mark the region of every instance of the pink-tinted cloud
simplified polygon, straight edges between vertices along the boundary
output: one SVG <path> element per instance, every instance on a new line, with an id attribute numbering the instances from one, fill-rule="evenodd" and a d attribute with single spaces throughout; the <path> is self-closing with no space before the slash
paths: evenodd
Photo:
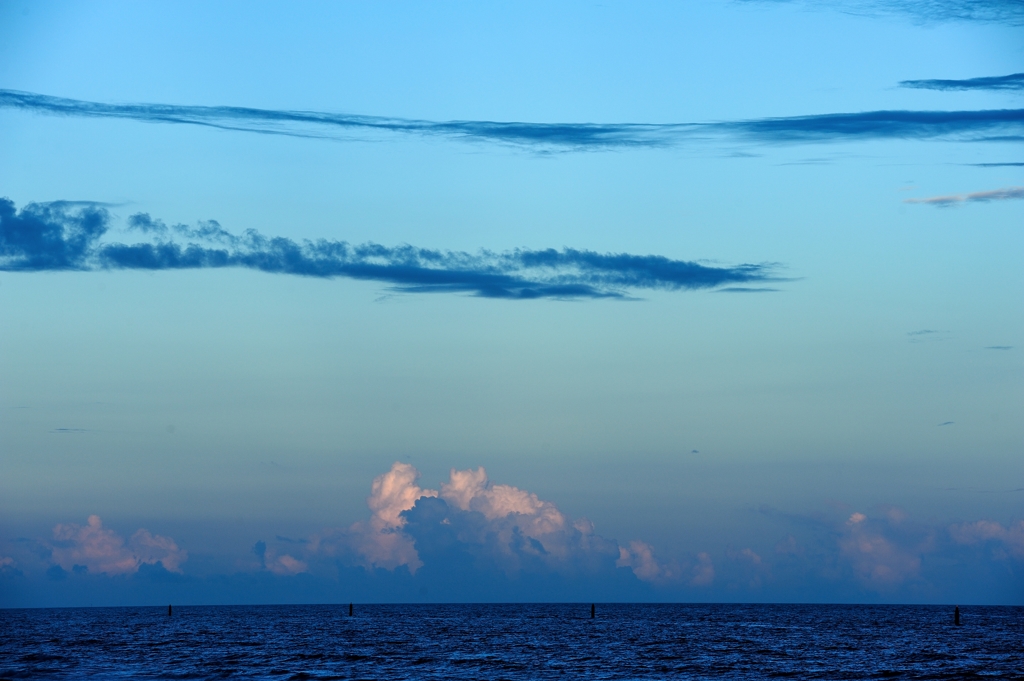
<path id="1" fill-rule="evenodd" d="M 697 563 L 691 568 L 692 577 L 689 583 L 694 586 L 709 586 L 714 582 L 715 576 L 715 569 L 709 554 L 703 552 L 698 554 L 697 559 Z"/>
<path id="2" fill-rule="evenodd" d="M 391 570 L 403 565 L 407 566 L 411 573 L 415 573 L 422 565 L 411 538 L 401 531 L 406 522 L 401 514 L 414 506 L 417 500 L 423 497 L 436 497 L 438 491 L 420 488 L 417 483 L 420 474 L 413 466 L 396 461 L 387 473 L 380 475 L 373 480 L 367 504 L 372 513 L 369 521 L 355 523 L 346 529 L 325 532 L 313 538 L 310 547 L 311 552 L 335 556 L 354 555 L 356 563 L 370 569 L 380 568 Z"/>
<path id="3" fill-rule="evenodd" d="M 440 498 L 450 513 L 443 523 L 459 522 L 459 528 L 453 528 L 455 540 L 483 561 L 513 576 L 526 566 L 569 574 L 576 570 L 596 569 L 597 564 L 628 566 L 640 580 L 661 583 L 681 578 L 679 568 L 659 562 L 648 545 L 632 541 L 627 548 L 597 535 L 591 522 L 583 517 L 572 522 L 552 503 L 541 499 L 535 494 L 513 486 L 492 483 L 483 468 L 460 470 L 452 469 L 439 491 L 419 487 L 419 472 L 409 464 L 396 462 L 388 472 L 374 479 L 367 503 L 372 515 L 368 521 L 358 522 L 344 529 L 327 531 L 313 538 L 306 548 L 310 557 L 318 555 L 330 556 L 371 569 L 393 570 L 404 565 L 413 574 L 424 566 L 406 520 L 420 499 Z"/>
<path id="4" fill-rule="evenodd" d="M 98 515 L 90 515 L 85 526 L 74 524 L 59 524 L 54 528 L 51 549 L 51 559 L 65 570 L 71 570 L 76 566 L 84 566 L 89 572 L 113 575 L 130 574 L 136 572 L 141 565 L 161 563 L 166 570 L 181 573 L 180 565 L 187 560 L 187 552 L 179 548 L 173 539 L 159 535 L 153 535 L 148 530 L 140 529 L 126 542 L 123 538 L 112 530 L 104 528 Z"/>
<path id="5" fill-rule="evenodd" d="M 308 564 L 287 554 L 276 555 L 269 551 L 266 557 L 266 569 L 277 575 L 294 575 L 308 571 Z"/>
<path id="6" fill-rule="evenodd" d="M 865 514 L 856 512 L 849 517 L 839 541 L 840 553 L 852 566 L 859 579 L 871 586 L 884 588 L 894 586 L 918 575 L 921 566 L 920 549 L 914 550 L 906 548 L 886 537 L 878 527 L 871 524 Z"/>
<path id="7" fill-rule="evenodd" d="M 771 574 L 770 565 L 764 560 L 760 554 L 748 547 L 739 551 L 729 550 L 726 552 L 726 556 L 736 563 L 742 565 L 744 571 L 747 575 L 747 586 L 753 589 L 761 587 L 764 578 L 770 578 Z"/>
<path id="8" fill-rule="evenodd" d="M 496 521 L 515 516 L 515 524 L 504 523 L 501 532 L 509 542 L 512 532 L 517 531 L 525 536 L 538 540 L 548 552 L 563 556 L 568 549 L 561 537 L 570 526 L 565 517 L 553 503 L 540 500 L 537 495 L 509 485 L 494 484 L 489 481 L 485 470 L 481 467 L 462 471 L 451 469 L 449 481 L 441 486 L 440 497 L 453 507 L 463 511 L 481 512 L 488 521 Z M 593 527 L 584 520 L 581 528 Z"/>
<path id="9" fill-rule="evenodd" d="M 798 543 L 795 537 L 791 533 L 775 545 L 774 549 L 777 554 L 794 556 L 803 555 L 804 551 L 802 547 Z"/>
<path id="10" fill-rule="evenodd" d="M 956 524 L 949 527 L 950 535 L 955 542 L 966 545 L 975 545 L 990 542 L 996 542 L 1004 546 L 1007 551 L 1016 558 L 1024 559 L 1024 520 L 1020 520 L 1006 528 L 998 522 L 987 520 L 982 520 L 971 523 Z"/>
<path id="11" fill-rule="evenodd" d="M 619 557 L 615 565 L 619 567 L 629 567 L 637 578 L 652 583 L 667 583 L 677 581 L 681 578 L 681 570 L 677 565 L 663 563 L 655 557 L 653 547 L 643 541 L 632 541 L 626 546 L 619 546 Z"/>

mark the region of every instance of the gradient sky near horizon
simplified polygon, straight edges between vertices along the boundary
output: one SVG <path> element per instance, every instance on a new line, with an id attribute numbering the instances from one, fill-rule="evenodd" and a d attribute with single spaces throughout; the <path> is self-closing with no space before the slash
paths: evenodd
<path id="1" fill-rule="evenodd" d="M 0 525 L 0 607 L 174 603 L 581 600 L 1024 603 L 1024 7 L 1018 0 L 918 0 L 491 3 L 0 2 Z"/>

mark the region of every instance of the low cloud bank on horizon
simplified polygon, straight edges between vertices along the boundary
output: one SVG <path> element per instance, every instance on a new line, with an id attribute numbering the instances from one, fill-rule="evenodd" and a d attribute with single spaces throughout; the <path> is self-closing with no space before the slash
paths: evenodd
<path id="1" fill-rule="evenodd" d="M 470 253 L 424 249 L 411 246 L 387 247 L 372 243 L 358 245 L 323 239 L 299 243 L 287 238 L 265 236 L 252 229 L 235 236 L 211 219 L 194 227 L 179 224 L 170 226 L 141 212 L 128 218 L 128 229 L 150 240 L 132 244 L 101 241 L 110 229 L 111 215 L 100 203 L 63 201 L 27 204 L 19 211 L 9 199 L 0 199 L 0 271 L 91 271 L 107 269 L 159 270 L 237 267 L 275 273 L 325 278 L 342 277 L 383 282 L 400 292 L 417 293 L 443 292 L 464 293 L 490 298 L 521 299 L 551 298 L 558 299 L 629 298 L 629 290 L 695 290 L 699 289 L 752 290 L 749 286 L 776 281 L 773 264 L 744 264 L 733 266 L 715 266 L 651 255 L 611 254 L 569 248 Z"/>
<path id="2" fill-rule="evenodd" d="M 449 478 L 438 490 L 421 488 L 418 484 L 419 472 L 411 465 L 396 461 L 388 472 L 374 479 L 367 503 L 372 514 L 370 520 L 314 536 L 305 545 L 306 555 L 336 557 L 369 570 L 405 568 L 413 575 L 427 564 L 444 565 L 448 570 L 468 567 L 513 578 L 522 573 L 596 574 L 629 567 L 638 579 L 656 584 L 688 581 L 694 585 L 710 584 L 714 569 L 702 565 L 698 556 L 697 566 L 688 573 L 680 566 L 657 561 L 649 544 L 635 540 L 624 546 L 595 534 L 593 524 L 585 518 L 570 520 L 553 504 L 514 486 L 492 483 L 483 468 L 450 471 Z"/>
<path id="3" fill-rule="evenodd" d="M 815 520 L 761 508 L 765 517 L 795 525 L 817 524 L 826 542 L 801 540 L 788 533 L 769 552 L 730 548 L 714 557 L 705 550 L 680 561 L 659 559 L 651 545 L 636 540 L 623 543 L 598 535 L 589 519 L 569 519 L 556 505 L 518 487 L 491 482 L 483 468 L 452 471 L 438 489 L 421 488 L 417 469 L 398 461 L 373 481 L 367 502 L 370 518 L 347 526 L 326 529 L 300 540 L 278 537 L 273 546 L 259 539 L 247 556 L 234 556 L 237 574 L 196 577 L 181 568 L 190 556 L 174 539 L 139 529 L 127 540 L 92 514 L 85 525 L 57 524 L 50 539 L 35 540 L 18 558 L 0 555 L 0 579 L 25 580 L 44 573 L 45 583 L 92 584 L 113 601 L 118 588 L 131 592 L 132 585 L 172 585 L 178 597 L 208 588 L 219 603 L 239 584 L 248 589 L 294 584 L 297 588 L 337 586 L 360 575 L 376 584 L 381 595 L 419 584 L 444 587 L 457 600 L 466 600 L 466 593 L 485 600 L 518 583 L 521 594 L 565 594 L 567 587 L 589 595 L 602 588 L 605 595 L 711 594 L 710 588 L 756 593 L 780 579 L 844 581 L 868 594 L 895 595 L 906 589 L 928 589 L 927 560 L 940 557 L 973 563 L 984 557 L 1010 570 L 1024 559 L 1024 519 L 1006 524 L 987 519 L 939 526 L 915 523 L 897 506 Z"/>
<path id="4" fill-rule="evenodd" d="M 201 106 L 143 103 L 109 104 L 0 89 L 0 107 L 53 115 L 132 120 L 155 123 L 188 124 L 228 130 L 302 137 L 355 140 L 378 133 L 400 133 L 468 141 L 501 143 L 543 151 L 571 151 L 639 147 L 666 147 L 709 138 L 730 138 L 759 143 L 803 143 L 889 139 L 940 139 L 970 141 L 1024 137 L 1024 109 L 960 111 L 878 111 L 824 114 L 703 123 L 542 123 L 462 120 L 436 121 L 309 111 L 262 109 L 232 106 Z"/>

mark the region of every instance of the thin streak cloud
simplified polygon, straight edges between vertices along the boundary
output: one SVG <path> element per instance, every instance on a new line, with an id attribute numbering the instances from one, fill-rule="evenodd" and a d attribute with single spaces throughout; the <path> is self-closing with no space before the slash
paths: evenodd
<path id="1" fill-rule="evenodd" d="M 971 141 L 1024 137 L 1024 110 L 930 111 L 913 111 L 893 110 L 759 119 L 714 124 L 717 129 L 756 141 L 774 143 L 847 141 L 883 139 L 939 139 Z"/>
<path id="2" fill-rule="evenodd" d="M 484 141 L 530 146 L 572 149 L 663 146 L 669 142 L 668 138 L 684 129 L 695 129 L 696 125 L 650 124 L 537 123 L 486 121 L 435 121 L 312 111 L 275 110 L 228 106 L 196 106 L 146 103 L 110 104 L 78 100 L 0 89 L 0 108 L 18 109 L 47 114 L 93 118 L 115 118 L 149 122 L 197 125 L 229 130 L 304 137 L 343 139 L 342 134 L 349 133 L 352 139 L 368 138 L 377 133 L 399 133 L 447 138 L 465 141 Z"/>
<path id="3" fill-rule="evenodd" d="M 1002 23 L 1012 25 L 1024 25 L 1024 4 L 1017 0 L 738 0 L 746 3 L 763 5 L 787 3 L 797 3 L 872 17 L 888 15 L 901 15 L 910 17 L 917 21 L 935 23 L 952 21 L 969 22 Z"/>
<path id="4" fill-rule="evenodd" d="M 905 88 L 924 89 L 947 91 L 988 90 L 1024 90 L 1024 72 L 1009 75 L 992 77 L 980 77 L 958 80 L 936 79 L 912 80 L 901 81 L 900 86 Z"/>
<path id="5" fill-rule="evenodd" d="M 252 229 L 235 236 L 213 220 L 193 226 L 166 224 L 141 212 L 128 218 L 129 231 L 140 232 L 145 241 L 129 244 L 103 240 L 110 228 L 110 214 L 101 204 L 31 203 L 18 210 L 10 199 L 0 199 L 0 271 L 92 271 L 106 269 L 163 270 L 237 267 L 273 273 L 328 278 L 341 277 L 381 282 L 402 293 L 461 293 L 490 298 L 521 299 L 549 298 L 562 299 L 629 298 L 634 290 L 698 290 L 781 281 L 773 264 L 710 265 L 653 255 L 597 252 L 572 248 L 471 253 L 426 249 L 407 245 L 388 247 L 372 243 L 356 245 L 334 240 L 296 241 L 283 237 L 267 237 Z"/>
<path id="6" fill-rule="evenodd" d="M 904 203 L 933 205 L 941 207 L 948 207 L 966 203 L 982 203 L 994 201 L 1013 200 L 1024 199 L 1024 187 L 1011 187 L 1000 189 L 970 193 L 939 196 L 924 198 L 916 198 L 906 199 Z"/>
<path id="7" fill-rule="evenodd" d="M 482 121 L 436 121 L 318 112 L 260 109 L 226 106 L 197 106 L 158 104 L 107 104 L 0 89 L 0 107 L 45 114 L 91 118 L 114 118 L 147 122 L 197 125 L 235 131 L 341 140 L 370 139 L 381 133 L 445 138 L 458 141 L 498 143 L 542 151 L 573 151 L 676 146 L 683 143 L 727 139 L 765 143 L 810 143 L 880 139 L 944 139 L 959 140 L 1024 139 L 1024 110 L 932 111 L 881 111 L 827 114 L 700 123 L 542 123 Z"/>

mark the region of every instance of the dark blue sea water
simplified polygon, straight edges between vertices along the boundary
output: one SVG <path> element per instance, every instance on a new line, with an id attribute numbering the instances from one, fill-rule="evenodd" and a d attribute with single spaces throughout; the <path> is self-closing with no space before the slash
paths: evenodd
<path id="1" fill-rule="evenodd" d="M 759 679 L 779 677 L 837 679 L 907 678 L 911 679 L 1024 678 L 1024 607 L 963 607 L 962 627 L 953 627 L 950 607 L 893 606 L 598 604 L 596 619 L 590 619 L 589 605 L 572 604 L 507 605 L 357 605 L 351 618 L 347 606 L 177 607 L 169 618 L 165 608 L 111 608 L 0 610 L 0 679 L 252 679 Z"/>

